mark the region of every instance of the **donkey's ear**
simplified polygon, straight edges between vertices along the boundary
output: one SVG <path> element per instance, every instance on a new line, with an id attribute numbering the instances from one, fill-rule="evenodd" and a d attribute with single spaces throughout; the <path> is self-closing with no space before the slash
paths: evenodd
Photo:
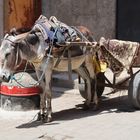
<path id="1" fill-rule="evenodd" d="M 12 28 L 10 31 L 10 35 L 14 35 L 13 36 L 17 35 L 17 31 L 16 28 Z"/>
<path id="2" fill-rule="evenodd" d="M 35 34 L 31 34 L 33 33 L 29 34 L 28 35 L 26 38 L 28 43 L 32 45 L 36 45 L 37 42 L 38 44 L 39 40 L 39 39 L 37 35 Z"/>

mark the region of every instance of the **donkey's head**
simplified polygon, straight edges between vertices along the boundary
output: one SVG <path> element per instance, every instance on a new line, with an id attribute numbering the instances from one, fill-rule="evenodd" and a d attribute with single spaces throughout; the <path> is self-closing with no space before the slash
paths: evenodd
<path id="1" fill-rule="evenodd" d="M 10 79 L 11 74 L 16 71 L 17 66 L 19 63 L 19 56 L 18 45 L 19 47 L 18 41 L 22 39 L 22 38 L 27 35 L 25 33 L 23 34 L 17 35 L 13 33 L 15 32 L 9 33 L 11 34 L 6 34 L 3 39 L 1 43 L 0 50 L 0 81 L 4 81 L 8 82 Z"/>
<path id="2" fill-rule="evenodd" d="M 0 80 L 3 81 L 9 82 L 8 81 L 10 80 L 10 76 L 11 74 L 14 70 L 15 65 L 16 61 L 16 51 L 17 51 L 15 43 L 14 43 L 16 39 L 16 37 L 12 35 L 6 34 L 3 40 L 2 41 L 0 48 Z"/>
<path id="3" fill-rule="evenodd" d="M 44 41 L 41 41 L 41 33 L 35 30 L 32 30 L 32 31 L 20 34 L 17 35 L 17 34 L 12 31 L 10 34 L 6 34 L 3 39 L 1 43 L 0 50 L 0 81 L 4 81 L 8 82 L 9 81 L 11 76 L 15 71 L 19 65 L 21 61 L 21 59 L 29 60 L 35 57 L 39 54 L 43 53 L 44 55 L 44 51 L 45 50 L 40 47 L 44 45 L 39 45 Z"/>

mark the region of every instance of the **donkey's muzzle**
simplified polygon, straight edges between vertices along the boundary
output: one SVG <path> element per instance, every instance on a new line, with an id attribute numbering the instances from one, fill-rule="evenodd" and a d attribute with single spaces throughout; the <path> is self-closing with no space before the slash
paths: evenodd
<path id="1" fill-rule="evenodd" d="M 4 82 L 9 82 L 11 78 L 10 74 L 9 76 L 3 75 L 1 79 L 3 83 Z"/>
<path id="2" fill-rule="evenodd" d="M 11 76 L 9 75 L 7 75 L 3 73 L 0 77 L 0 82 L 9 82 L 11 78 Z"/>

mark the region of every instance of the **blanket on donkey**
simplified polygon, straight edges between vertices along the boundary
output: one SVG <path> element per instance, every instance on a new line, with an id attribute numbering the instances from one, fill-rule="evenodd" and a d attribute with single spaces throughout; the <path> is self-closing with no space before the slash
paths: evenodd
<path id="1" fill-rule="evenodd" d="M 114 73 L 121 73 L 125 67 L 128 71 L 131 66 L 132 66 L 134 59 L 138 52 L 139 48 L 139 43 L 137 42 L 125 41 L 114 39 L 108 40 L 110 39 L 106 40 L 106 39 L 102 37 L 99 42 L 102 47 L 101 48 L 101 54 L 102 54 L 101 56 L 108 62 L 109 66 Z"/>
<path id="2" fill-rule="evenodd" d="M 34 25 L 32 30 L 39 31 L 40 31 L 43 38 L 43 41 L 41 37 L 41 43 L 43 43 L 41 50 L 43 50 L 37 57 L 31 60 L 31 61 L 35 67 L 39 67 L 41 62 L 42 62 L 43 57 L 47 55 L 47 54 L 50 49 L 50 44 L 53 45 L 52 51 L 51 52 L 53 56 L 60 56 L 63 52 L 65 48 L 65 46 L 61 46 L 58 44 L 62 44 L 66 42 L 67 41 L 72 41 L 76 40 L 78 36 L 77 37 L 77 32 L 71 27 L 60 21 L 55 18 L 57 17 L 51 16 L 48 20 L 48 18 L 42 15 L 40 15 L 40 17 L 36 20 L 35 25 Z"/>
<path id="3" fill-rule="evenodd" d="M 36 20 L 34 28 L 36 28 L 41 31 L 43 38 L 44 36 L 44 40 L 48 40 L 49 38 L 49 41 L 53 41 L 53 43 L 57 42 L 58 43 L 65 43 L 67 41 L 73 41 L 77 38 L 77 34 L 75 30 L 73 28 L 58 20 L 57 19 L 56 17 L 52 16 L 48 19 L 44 16 L 42 15 Z"/>

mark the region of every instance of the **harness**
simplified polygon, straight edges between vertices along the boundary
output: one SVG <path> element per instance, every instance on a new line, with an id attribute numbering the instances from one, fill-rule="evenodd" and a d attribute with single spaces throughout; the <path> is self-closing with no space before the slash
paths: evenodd
<path id="1" fill-rule="evenodd" d="M 15 69 L 19 67 L 20 66 L 19 59 L 19 51 L 18 50 L 19 48 L 17 46 L 16 53 L 16 59 L 15 64 L 16 68 Z M 9 39 L 7 38 L 6 37 L 8 37 L 8 35 L 5 37 L 6 38 L 4 39 L 8 41 L 12 44 L 10 45 L 15 47 L 15 43 Z M 18 63 L 19 63 L 19 64 L 18 65 Z"/>
<path id="2" fill-rule="evenodd" d="M 45 16 L 41 15 L 37 21 L 36 21 L 34 26 L 33 29 L 41 30 L 39 31 L 41 32 L 45 42 L 48 38 L 50 42 L 56 43 L 57 41 L 58 45 L 60 43 L 65 43 L 67 41 L 73 41 L 75 40 L 77 36 L 77 32 L 71 27 L 70 27 L 63 23 L 59 21 L 54 17 L 53 16 L 48 20 Z M 57 44 L 52 44 L 55 45 Z"/>
<path id="3" fill-rule="evenodd" d="M 54 32 L 48 29 L 48 27 L 46 27 L 45 23 L 41 22 L 37 21 L 39 22 L 36 22 L 36 26 L 35 24 L 34 28 L 38 28 L 41 32 L 43 37 L 44 37 L 44 40 L 47 40 L 49 37 L 50 40 L 54 40 Z"/>
<path id="4" fill-rule="evenodd" d="M 49 52 L 47 52 L 47 59 L 45 68 L 46 69 L 48 61 L 49 61 L 50 57 L 54 56 L 56 53 L 57 57 L 57 60 L 54 66 L 55 68 L 58 65 L 61 60 L 61 56 L 64 54 L 65 50 L 68 50 L 68 63 L 69 75 L 69 79 L 71 79 L 72 81 L 70 74 L 71 76 L 72 71 L 71 64 L 71 53 L 67 46 L 63 47 L 58 44 L 66 43 L 64 42 L 66 41 L 70 41 L 74 40 L 77 36 L 77 35 L 76 31 L 72 28 L 63 23 L 55 19 L 54 21 L 54 17 L 51 17 L 49 21 L 46 17 L 45 17 L 41 15 L 37 21 L 35 23 L 35 27 L 34 25 L 33 29 L 36 29 L 40 31 L 43 37 L 45 43 L 49 41 L 49 47 L 50 45 Z M 32 60 L 32 62 L 34 65 L 35 66 L 39 65 L 42 60 L 43 59 L 43 55 L 41 58 L 39 57 L 34 60 Z M 62 52 L 61 55 L 58 55 L 59 54 L 57 53 Z M 44 70 L 42 74 L 42 76 L 45 72 L 45 70 Z M 47 46 L 46 49 L 47 50 L 48 50 Z M 38 63 L 39 61 L 39 64 Z"/>

